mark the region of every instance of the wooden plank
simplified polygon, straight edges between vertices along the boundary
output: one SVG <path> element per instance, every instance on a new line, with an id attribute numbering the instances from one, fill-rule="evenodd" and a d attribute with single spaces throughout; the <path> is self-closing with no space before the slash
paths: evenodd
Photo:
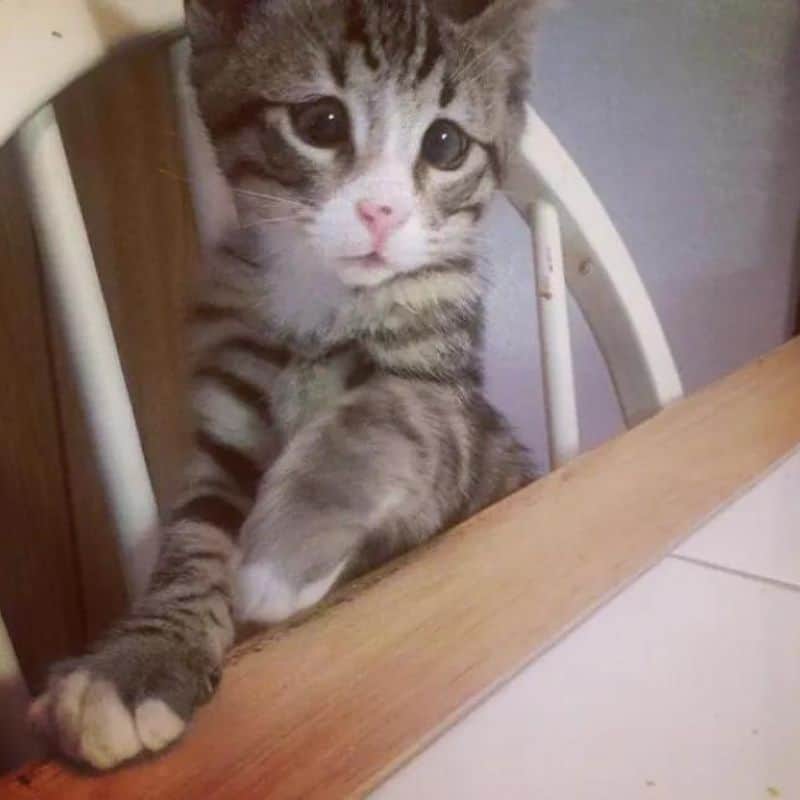
<path id="1" fill-rule="evenodd" d="M 0 361 L 4 378 L 0 396 L 0 504 L 3 510 L 3 531 L 0 540 L 0 607 L 29 683 L 39 686 L 47 663 L 77 651 L 83 642 L 80 592 L 73 568 L 75 559 L 69 511 L 68 492 L 64 477 L 56 394 L 52 377 L 38 258 L 18 174 L 9 148 L 0 150 Z M 0 686 L 0 710 L 4 707 Z"/>
<path id="2" fill-rule="evenodd" d="M 166 49 L 131 52 L 124 59 L 112 60 L 71 87 L 57 101 L 58 114 L 134 406 L 157 496 L 164 503 L 180 474 L 186 444 L 189 415 L 186 406 L 184 320 L 191 273 L 197 262 L 196 238 L 187 185 L 183 180 L 182 145 L 178 132 Z M 91 640 L 123 612 L 126 598 L 115 542 L 88 436 L 58 331 L 53 330 L 52 343 L 56 361 L 77 545 L 85 597 L 87 632 Z"/>
<path id="3" fill-rule="evenodd" d="M 189 736 L 165 758 L 90 779 L 51 763 L 35 764 L 0 786 L 27 798 L 70 800 L 112 797 L 116 800 L 158 798 L 339 798 L 360 796 L 627 583 L 641 573 L 800 444 L 800 341 L 795 341 L 491 509 L 371 581 L 346 591 L 336 604 L 294 629 L 249 642 L 233 656 L 218 698 L 200 714 Z"/>

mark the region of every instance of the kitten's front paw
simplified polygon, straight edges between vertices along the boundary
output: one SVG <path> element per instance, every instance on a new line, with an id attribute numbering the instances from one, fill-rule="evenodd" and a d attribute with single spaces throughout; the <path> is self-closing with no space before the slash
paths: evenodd
<path id="1" fill-rule="evenodd" d="M 95 654 L 55 668 L 46 692 L 33 703 L 30 710 L 30 720 L 36 730 L 47 737 L 65 756 L 100 770 L 111 769 L 142 754 L 160 752 L 181 736 L 194 709 L 211 696 L 219 677 L 204 653 L 191 653 L 171 642 L 134 640 L 130 642 L 123 638 L 113 642 Z"/>

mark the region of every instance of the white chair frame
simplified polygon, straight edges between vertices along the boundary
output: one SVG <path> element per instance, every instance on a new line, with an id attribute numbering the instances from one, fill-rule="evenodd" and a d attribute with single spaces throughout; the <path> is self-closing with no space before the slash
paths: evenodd
<path id="1" fill-rule="evenodd" d="M 160 36 L 178 38 L 183 24 L 183 3 L 179 0 L 6 0 L 0 4 L 0 146 L 13 137 L 41 250 L 47 288 L 61 325 L 112 515 L 130 596 L 142 592 L 153 562 L 153 534 L 157 521 L 157 509 L 107 310 L 51 101 L 62 89 L 122 46 Z M 545 395 L 551 464 L 561 466 L 579 453 L 580 438 L 567 306 L 567 289 L 578 302 L 604 354 L 627 425 L 636 425 L 683 395 L 681 380 L 660 323 L 629 252 L 585 178 L 538 115 L 529 107 L 527 124 L 508 188 L 509 198 L 532 228 Z M 0 680 L 11 686 L 17 699 L 26 697 L 25 683 L 0 615 Z M 21 719 L 15 714 L 0 718 L 0 750 L 21 738 Z M 184 61 L 176 47 L 176 92 L 185 120 L 191 119 L 190 100 L 178 66 Z M 193 189 L 203 233 L 203 176 L 198 174 Z"/>

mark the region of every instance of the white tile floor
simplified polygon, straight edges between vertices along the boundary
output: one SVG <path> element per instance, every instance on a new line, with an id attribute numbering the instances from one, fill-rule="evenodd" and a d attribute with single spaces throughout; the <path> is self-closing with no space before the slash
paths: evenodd
<path id="1" fill-rule="evenodd" d="M 784 463 L 753 491 L 712 519 L 704 528 L 676 552 L 680 555 L 743 572 L 800 586 L 800 456 L 795 455 Z"/>
<path id="2" fill-rule="evenodd" d="M 760 800 L 800 798 L 800 455 L 796 455 L 735 505 L 718 516 L 679 551 L 633 585 L 455 727 L 375 793 L 376 800 L 484 800 L 674 800 Z"/>

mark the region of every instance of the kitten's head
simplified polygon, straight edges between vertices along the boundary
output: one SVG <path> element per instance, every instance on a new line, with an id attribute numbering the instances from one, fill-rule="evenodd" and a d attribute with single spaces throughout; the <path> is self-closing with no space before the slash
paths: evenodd
<path id="1" fill-rule="evenodd" d="M 460 259 L 471 254 L 480 213 L 501 180 L 507 157 L 520 124 L 529 54 L 529 37 L 536 0 L 187 0 L 187 16 L 193 44 L 193 78 L 201 108 L 222 168 L 232 186 L 243 225 L 264 232 L 275 260 L 295 269 L 319 270 L 351 286 L 373 286 L 400 274 Z"/>

